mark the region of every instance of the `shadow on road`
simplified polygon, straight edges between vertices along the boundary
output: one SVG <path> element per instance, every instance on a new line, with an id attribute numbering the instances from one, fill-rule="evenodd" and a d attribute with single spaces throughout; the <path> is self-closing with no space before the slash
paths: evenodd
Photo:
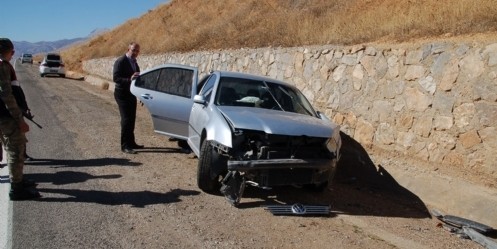
<path id="1" fill-rule="evenodd" d="M 342 132 L 342 140 L 341 157 L 333 183 L 328 189 L 321 193 L 313 192 L 304 188 L 286 187 L 275 188 L 270 191 L 247 187 L 244 197 L 249 198 L 259 198 L 263 201 L 249 202 L 243 198 L 238 208 L 250 208 L 278 204 L 291 204 L 298 203 L 320 205 L 330 205 L 335 213 L 342 213 L 356 215 L 390 217 L 421 218 L 431 217 L 427 208 L 419 197 L 400 185 L 396 181 L 381 165 L 376 166 L 372 161 L 364 148 L 356 141 Z"/>
<path id="2" fill-rule="evenodd" d="M 106 205 L 119 205 L 128 204 L 137 207 L 144 207 L 148 205 L 170 203 L 181 201 L 180 197 L 184 196 L 199 195 L 199 191 L 190 190 L 174 189 L 164 193 L 148 191 L 124 192 L 114 192 L 98 190 L 64 189 L 58 188 L 36 188 L 43 197 L 35 200 L 41 202 L 69 202 L 96 203 Z M 128 159 L 118 158 L 100 158 L 96 159 L 70 160 L 48 159 L 35 159 L 25 164 L 33 167 L 42 166 L 48 166 L 52 168 L 98 167 L 105 166 L 138 166 L 143 163 L 133 162 Z M 119 174 L 100 175 L 100 176 L 78 171 L 58 171 L 51 173 L 25 173 L 25 177 L 33 180 L 38 183 L 46 183 L 56 185 L 63 185 L 86 182 L 95 179 L 117 179 L 123 176 Z M 4 181 L 8 181 L 8 177 Z"/>
<path id="3" fill-rule="evenodd" d="M 25 177 L 33 180 L 38 183 L 51 183 L 55 185 L 61 185 L 77 183 L 85 182 L 89 180 L 96 179 L 116 179 L 121 177 L 121 175 L 117 174 L 97 176 L 92 175 L 84 172 L 70 171 L 60 171 L 53 173 L 42 173 L 24 174 Z"/>
<path id="4" fill-rule="evenodd" d="M 96 167 L 116 165 L 121 166 L 138 166 L 143 164 L 139 162 L 134 162 L 129 159 L 123 158 L 106 158 L 84 159 L 71 160 L 65 159 L 50 159 L 38 158 L 31 161 L 25 162 L 25 165 L 36 166 L 52 166 L 53 168 L 68 167 Z"/>
<path id="5" fill-rule="evenodd" d="M 57 197 L 43 197 L 35 200 L 41 202 L 70 202 L 91 203 L 95 203 L 105 205 L 131 205 L 134 207 L 142 208 L 148 205 L 172 203 L 179 202 L 181 201 L 180 196 L 191 196 L 200 194 L 199 191 L 190 190 L 174 189 L 166 193 L 161 193 L 149 191 L 123 192 L 113 192 L 94 190 L 61 189 L 37 189 L 42 194 L 47 193 L 56 194 Z M 57 196 L 62 195 L 62 197 Z"/>
<path id="6" fill-rule="evenodd" d="M 191 153 L 191 151 L 183 149 L 184 148 L 179 148 L 161 147 L 146 147 L 143 149 L 136 149 L 137 153 L 141 154 L 142 153 L 170 153 L 187 154 Z"/>

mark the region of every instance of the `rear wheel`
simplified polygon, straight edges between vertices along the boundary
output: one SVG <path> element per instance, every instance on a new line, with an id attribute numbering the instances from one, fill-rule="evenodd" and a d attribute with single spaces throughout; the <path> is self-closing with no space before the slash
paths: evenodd
<path id="1" fill-rule="evenodd" d="M 46 76 L 42 73 L 39 75 L 42 77 Z"/>
<path id="2" fill-rule="evenodd" d="M 197 180 L 198 187 L 203 191 L 207 193 L 214 194 L 218 193 L 221 186 L 222 175 L 214 171 L 214 165 L 226 167 L 226 161 L 221 155 L 217 154 L 209 141 L 203 141 L 202 143 L 198 165 Z M 216 165 L 223 163 L 225 165 Z"/>
<path id="3" fill-rule="evenodd" d="M 60 77 L 65 78 L 65 74 L 60 74 Z"/>

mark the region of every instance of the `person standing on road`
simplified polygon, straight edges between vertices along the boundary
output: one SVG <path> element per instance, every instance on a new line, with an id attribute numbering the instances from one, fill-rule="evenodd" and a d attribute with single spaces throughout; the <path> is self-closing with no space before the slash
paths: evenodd
<path id="1" fill-rule="evenodd" d="M 31 113 L 26 100 L 24 92 L 20 85 L 20 84 L 17 80 L 17 78 L 14 67 L 11 67 L 11 81 L 12 91 L 18 105 L 21 109 L 23 116 L 28 117 L 26 118 L 30 119 L 34 116 Z M 25 161 L 30 161 L 34 159 L 27 155 L 26 150 L 27 145 L 25 148 L 24 155 Z M 3 147 L 1 143 L 0 144 L 0 161 L 4 160 L 3 159 L 3 152 L 2 154 Z"/>
<path id="2" fill-rule="evenodd" d="M 39 193 L 29 188 L 35 186 L 35 183 L 23 178 L 24 156 L 26 141 L 25 133 L 29 131 L 29 127 L 23 119 L 22 112 L 17 103 L 12 91 L 12 71 L 13 67 L 10 63 L 12 57 L 15 52 L 13 44 L 8 38 L 0 38 L 0 130 L 2 134 L 1 139 L 7 153 L 11 187 L 9 194 L 10 200 L 25 200 L 40 197 Z"/>
<path id="3" fill-rule="evenodd" d="M 24 92 L 18 80 L 17 79 L 16 73 L 13 67 L 11 67 L 11 82 L 13 94 L 19 107 L 20 107 L 24 117 L 25 117 L 32 120 L 33 116 L 28 106 Z M 30 161 L 34 159 L 27 155 L 26 150 L 27 145 L 25 148 L 24 155 L 25 161 Z"/>
<path id="4" fill-rule="evenodd" d="M 140 69 L 137 63 L 136 59 L 140 51 L 140 45 L 134 42 L 129 44 L 126 54 L 118 58 L 115 62 L 113 68 L 113 80 L 116 84 L 114 94 L 115 99 L 118 105 L 121 118 L 121 149 L 124 153 L 131 154 L 136 154 L 135 149 L 141 149 L 145 146 L 136 144 L 134 133 L 136 117 L 137 101 L 136 97 L 130 92 L 130 88 L 132 80 L 139 76 Z"/>

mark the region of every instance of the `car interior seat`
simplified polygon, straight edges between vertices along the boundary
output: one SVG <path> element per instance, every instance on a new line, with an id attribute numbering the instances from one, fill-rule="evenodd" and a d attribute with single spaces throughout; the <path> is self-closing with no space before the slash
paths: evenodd
<path id="1" fill-rule="evenodd" d="M 249 89 L 247 92 L 246 96 L 251 96 L 260 98 L 260 95 L 258 90 L 254 89 Z"/>
<path id="2" fill-rule="evenodd" d="M 238 99 L 237 94 L 234 88 L 228 87 L 222 87 L 221 90 L 217 103 L 220 105 L 234 105 L 235 101 Z"/>
<path id="3" fill-rule="evenodd" d="M 261 97 L 262 102 L 260 106 L 263 108 L 269 109 L 273 109 L 277 107 L 278 106 L 271 94 L 267 90 Z"/>

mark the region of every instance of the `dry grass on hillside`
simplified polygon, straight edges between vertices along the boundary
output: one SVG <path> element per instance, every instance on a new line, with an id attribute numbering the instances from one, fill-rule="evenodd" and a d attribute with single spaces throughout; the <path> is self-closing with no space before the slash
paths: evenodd
<path id="1" fill-rule="evenodd" d="M 279 46 L 296 46 L 322 44 L 346 45 L 379 41 L 401 42 L 423 37 L 434 37 L 448 34 L 452 36 L 497 31 L 497 4 L 496 0 L 314 0 L 246 0 L 242 1 L 226 0 L 172 0 L 171 3 L 162 5 L 139 18 L 130 20 L 110 32 L 97 37 L 86 43 L 72 47 L 62 52 L 69 69 L 80 70 L 82 60 L 118 55 L 124 53 L 129 42 L 136 41 L 142 45 L 142 53 L 148 54 L 181 51 L 203 50 L 228 48 Z"/>

